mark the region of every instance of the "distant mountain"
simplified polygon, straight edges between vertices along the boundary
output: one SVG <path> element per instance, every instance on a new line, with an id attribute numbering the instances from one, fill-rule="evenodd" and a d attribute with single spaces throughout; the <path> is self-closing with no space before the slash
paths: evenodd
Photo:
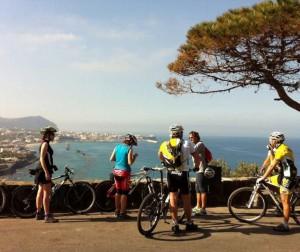
<path id="1" fill-rule="evenodd" d="M 40 116 L 28 116 L 30 117 L 16 118 L 6 118 L 0 117 L 0 128 L 21 128 L 34 130 L 38 130 L 43 127 L 48 126 L 52 126 L 57 128 L 56 124 Z"/>

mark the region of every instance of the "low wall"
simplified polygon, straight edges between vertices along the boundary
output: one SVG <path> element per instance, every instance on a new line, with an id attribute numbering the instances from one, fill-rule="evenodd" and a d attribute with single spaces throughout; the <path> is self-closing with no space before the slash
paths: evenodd
<path id="1" fill-rule="evenodd" d="M 237 179 L 227 178 L 223 178 L 221 182 L 216 182 L 209 185 L 208 201 L 207 204 L 209 207 L 220 206 L 224 206 L 227 204 L 227 200 L 232 191 L 238 188 L 246 186 L 253 186 L 256 178 L 241 178 Z M 0 184 L 5 190 L 7 199 L 5 208 L 2 214 L 7 215 L 11 215 L 10 204 L 12 191 L 19 186 L 28 186 L 33 184 L 29 182 L 9 181 L 1 181 Z M 54 197 L 55 201 L 53 205 L 55 208 L 51 210 L 54 212 L 65 212 L 69 211 L 64 204 L 64 192 L 66 192 L 68 185 L 62 187 L 60 192 Z M 139 204 L 140 204 L 142 199 L 140 195 L 143 187 L 141 183 L 130 197 L 129 208 L 138 208 Z M 193 180 L 191 184 L 192 194 L 192 204 L 195 205 L 196 199 L 194 181 Z M 102 181 L 89 181 L 94 188 Z M 91 212 L 100 211 L 95 205 L 92 210 Z"/>

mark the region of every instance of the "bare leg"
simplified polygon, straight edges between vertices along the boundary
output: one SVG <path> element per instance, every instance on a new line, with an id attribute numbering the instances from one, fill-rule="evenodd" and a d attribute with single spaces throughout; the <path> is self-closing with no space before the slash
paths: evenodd
<path id="1" fill-rule="evenodd" d="M 207 193 L 201 193 L 201 204 L 202 202 L 201 207 L 202 209 L 206 209 L 207 203 Z"/>
<path id="2" fill-rule="evenodd" d="M 37 212 L 40 212 L 42 207 L 43 201 L 43 189 L 42 185 L 38 185 L 38 190 L 36 198 L 36 206 Z"/>
<path id="3" fill-rule="evenodd" d="M 192 207 L 191 206 L 191 198 L 190 194 L 186 194 L 182 195 L 182 196 L 184 207 L 184 211 L 186 215 L 187 219 L 188 222 L 192 221 L 191 220 Z"/>
<path id="4" fill-rule="evenodd" d="M 47 183 L 49 184 L 45 184 L 41 187 L 43 187 L 43 203 L 45 214 L 46 215 L 48 215 L 50 212 L 50 208 L 51 192 L 51 183 Z"/>
<path id="5" fill-rule="evenodd" d="M 284 223 L 288 224 L 290 215 L 290 195 L 285 193 L 282 193 L 280 194 L 283 207 L 283 213 Z"/>
<path id="6" fill-rule="evenodd" d="M 115 201 L 116 213 L 120 213 L 121 207 L 121 195 L 117 193 L 115 195 Z"/>
<path id="7" fill-rule="evenodd" d="M 122 194 L 121 197 L 121 206 L 120 213 L 124 214 L 126 212 L 127 204 L 127 195 Z"/>
<path id="8" fill-rule="evenodd" d="M 173 221 L 174 224 L 177 224 L 178 220 L 178 217 L 177 213 L 178 209 L 177 204 L 178 193 L 176 192 L 170 192 L 170 209 L 171 217 Z"/>
<path id="9" fill-rule="evenodd" d="M 197 205 L 196 206 L 197 208 L 201 208 L 201 193 L 197 193 L 196 195 L 197 201 Z"/>

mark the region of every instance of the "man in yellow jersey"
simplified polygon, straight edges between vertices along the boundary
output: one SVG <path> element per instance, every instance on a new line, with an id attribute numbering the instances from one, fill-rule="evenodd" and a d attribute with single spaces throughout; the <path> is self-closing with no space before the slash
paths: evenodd
<path id="1" fill-rule="evenodd" d="M 189 141 L 183 139 L 183 127 L 180 125 L 175 124 L 175 125 L 170 126 L 170 137 L 169 141 L 164 141 L 161 145 L 158 154 L 160 159 L 165 167 L 168 167 L 167 179 L 168 183 L 168 187 L 170 195 L 170 209 L 172 220 L 172 231 L 177 235 L 180 231 L 178 223 L 177 208 L 178 192 L 180 191 L 183 200 L 185 213 L 187 218 L 186 227 L 186 231 L 193 231 L 197 230 L 197 226 L 192 222 L 191 217 L 192 210 L 190 193 L 189 178 L 189 166 L 189 157 L 192 156 L 194 161 L 194 165 L 198 168 L 200 164 L 200 159 L 199 155 L 195 150 L 193 144 Z"/>
<path id="2" fill-rule="evenodd" d="M 275 231 L 284 232 L 288 232 L 289 228 L 288 223 L 290 215 L 290 197 L 293 189 L 295 185 L 297 173 L 297 169 L 294 163 L 294 157 L 293 152 L 287 145 L 283 143 L 285 140 L 284 134 L 280 132 L 271 132 L 269 139 L 269 150 L 268 155 L 262 166 L 261 170 L 266 170 L 263 176 L 257 180 L 257 184 L 268 178 L 268 177 L 276 167 L 279 167 L 279 174 L 270 178 L 272 181 L 276 178 L 278 178 L 278 183 L 280 187 L 280 194 L 281 200 L 283 207 L 283 223 L 273 228 Z"/>

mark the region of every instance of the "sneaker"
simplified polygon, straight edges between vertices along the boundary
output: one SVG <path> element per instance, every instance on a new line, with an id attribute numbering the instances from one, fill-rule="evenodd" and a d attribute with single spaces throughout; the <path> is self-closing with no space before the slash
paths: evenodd
<path id="1" fill-rule="evenodd" d="M 200 214 L 201 212 L 201 208 L 194 207 L 192 210 L 192 213 L 196 215 L 196 214 Z"/>
<path id="2" fill-rule="evenodd" d="M 45 218 L 45 223 L 55 223 L 59 222 L 59 220 L 54 218 L 52 214 L 48 214 L 50 215 L 46 215 Z"/>
<path id="3" fill-rule="evenodd" d="M 192 222 L 190 223 L 186 223 L 186 231 L 197 231 L 198 230 L 198 226 Z"/>
<path id="4" fill-rule="evenodd" d="M 41 212 L 36 212 L 36 217 L 35 215 L 36 220 L 43 220 L 44 218 L 44 214 Z"/>
<path id="5" fill-rule="evenodd" d="M 179 227 L 179 225 L 173 225 L 171 229 L 171 231 L 175 234 L 179 234 L 181 231 Z"/>
<path id="6" fill-rule="evenodd" d="M 280 232 L 289 232 L 290 230 L 288 226 L 286 226 L 282 223 L 272 229 L 275 231 Z"/>
<path id="7" fill-rule="evenodd" d="M 119 218 L 120 213 L 119 212 L 115 212 L 114 215 L 114 217 Z"/>
<path id="8" fill-rule="evenodd" d="M 120 213 L 118 217 L 118 219 L 123 220 L 132 218 L 130 216 L 125 213 Z"/>
<path id="9" fill-rule="evenodd" d="M 206 209 L 201 208 L 200 213 L 200 215 L 207 215 Z"/>

